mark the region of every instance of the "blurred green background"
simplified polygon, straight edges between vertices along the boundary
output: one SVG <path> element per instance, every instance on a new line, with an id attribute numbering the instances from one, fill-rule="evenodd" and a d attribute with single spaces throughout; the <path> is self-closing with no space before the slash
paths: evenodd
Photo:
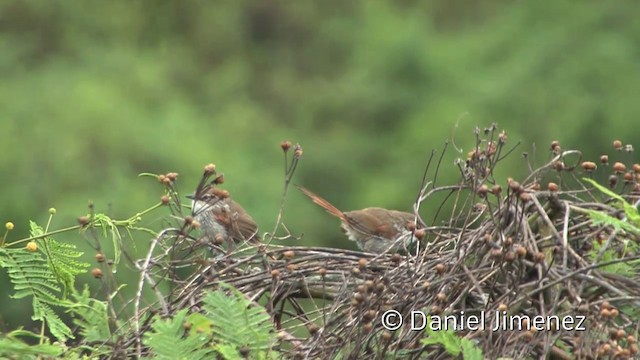
<path id="1" fill-rule="evenodd" d="M 59 210 L 52 227 L 73 225 L 77 216 L 86 213 L 89 199 L 97 209 L 121 220 L 157 202 L 162 188 L 151 179 L 136 176 L 143 172 L 179 172 L 181 190 L 191 192 L 205 164 L 213 161 L 225 175 L 227 190 L 251 213 L 265 231 L 272 230 L 282 190 L 283 162 L 279 143 L 287 138 L 304 146 L 304 155 L 295 179 L 346 211 L 373 205 L 409 210 L 418 189 L 427 155 L 433 148 L 440 150 L 445 139 L 456 143 L 462 154 L 450 146 L 441 170 L 442 182 L 456 182 L 459 173 L 451 164 L 473 147 L 473 129 L 496 122 L 509 133 L 509 142 L 522 141 L 503 175 L 524 174 L 526 167 L 519 154 L 525 151 L 535 155 L 539 164 L 548 157 L 548 142 L 559 139 L 565 148 L 580 147 L 591 160 L 609 149 L 615 137 L 632 144 L 640 134 L 636 117 L 640 112 L 640 12 L 636 2 L 562 1 L 353 1 L 327 0 L 319 2 L 266 0 L 252 1 L 9 1 L 0 1 L 0 169 L 5 189 L 0 193 L 0 220 L 17 224 L 8 240 L 28 236 L 28 218 L 45 224 L 50 206 Z M 340 233 L 338 222 L 294 190 L 288 195 L 284 221 L 295 234 L 305 233 L 298 245 L 320 245 L 356 248 Z M 2 297 L 3 330 L 28 321 L 29 304 Z M 160 226 L 164 211 L 156 212 L 147 224 Z M 81 236 L 60 236 L 89 249 Z M 6 276 L 2 276 L 3 295 L 11 291 Z M 149 239 L 138 238 L 143 249 Z M 433 215 L 426 206 L 423 216 Z M 90 250 L 85 260 L 94 260 Z"/>

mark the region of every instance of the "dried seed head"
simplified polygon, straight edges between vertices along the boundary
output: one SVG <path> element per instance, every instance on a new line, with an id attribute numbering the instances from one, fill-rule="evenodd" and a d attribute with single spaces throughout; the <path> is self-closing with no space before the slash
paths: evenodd
<path id="1" fill-rule="evenodd" d="M 622 141 L 618 140 L 614 140 L 613 143 L 613 145 L 614 149 L 619 150 L 621 150 L 623 146 L 623 145 Z"/>
<path id="2" fill-rule="evenodd" d="M 382 335 L 382 337 L 385 342 L 389 342 L 393 337 L 393 336 L 392 332 L 388 331 L 384 331 Z"/>
<path id="3" fill-rule="evenodd" d="M 193 223 L 194 219 L 192 216 L 186 216 L 184 219 L 185 226 L 186 225 L 191 225 Z"/>
<path id="4" fill-rule="evenodd" d="M 230 195 L 228 191 L 223 189 L 215 188 L 211 190 L 212 194 L 221 199 L 225 199 L 229 197 Z"/>
<path id="5" fill-rule="evenodd" d="M 287 270 L 291 272 L 295 271 L 297 268 L 296 264 L 291 264 L 291 263 L 287 265 Z"/>
<path id="6" fill-rule="evenodd" d="M 417 239 L 421 240 L 425 237 L 426 233 L 424 229 L 417 229 L 416 231 L 415 229 L 414 235 Z"/>
<path id="7" fill-rule="evenodd" d="M 519 193 L 521 187 L 520 183 L 512 179 L 510 179 L 509 183 L 508 181 L 509 188 L 512 192 Z"/>
<path id="8" fill-rule="evenodd" d="M 498 139 L 501 144 L 505 144 L 508 139 L 508 137 L 506 133 L 507 132 L 503 130 L 503 131 L 499 133 Z"/>
<path id="9" fill-rule="evenodd" d="M 600 161 L 602 165 L 608 165 L 609 159 L 608 155 L 601 155 L 600 157 Z"/>
<path id="10" fill-rule="evenodd" d="M 522 192 L 519 196 L 520 200 L 525 203 L 531 200 L 532 199 L 532 195 L 531 194 L 526 192 Z"/>
<path id="11" fill-rule="evenodd" d="M 447 299 L 447 295 L 443 292 L 439 292 L 436 296 L 436 300 L 440 302 L 445 302 Z"/>
<path id="12" fill-rule="evenodd" d="M 550 148 L 552 151 L 556 151 L 556 149 L 560 147 L 560 142 L 556 140 L 555 140 L 551 142 L 551 144 Z"/>
<path id="13" fill-rule="evenodd" d="M 507 237 L 503 242 L 505 246 L 510 247 L 513 243 L 514 242 L 512 237 Z"/>
<path id="14" fill-rule="evenodd" d="M 363 315 L 363 319 L 367 322 L 369 322 L 375 318 L 376 312 L 375 310 L 367 310 L 369 311 L 365 311 Z"/>
<path id="15" fill-rule="evenodd" d="M 367 266 L 368 262 L 368 260 L 364 258 L 360 258 L 358 261 L 358 266 L 361 268 L 363 268 Z"/>
<path id="16" fill-rule="evenodd" d="M 409 221 L 406 225 L 407 230 L 412 231 L 416 229 L 416 223 L 413 221 Z"/>
<path id="17" fill-rule="evenodd" d="M 609 311 L 611 312 L 611 317 L 614 318 L 618 317 L 619 313 L 619 310 L 615 308 L 613 308 Z"/>
<path id="18" fill-rule="evenodd" d="M 486 196 L 489 190 L 487 186 L 488 185 L 482 184 L 477 190 L 478 195 L 482 198 L 486 198 Z"/>
<path id="19" fill-rule="evenodd" d="M 615 188 L 617 184 L 618 180 L 618 177 L 615 175 L 610 175 L 609 178 L 609 187 L 611 188 Z"/>
<path id="20" fill-rule="evenodd" d="M 634 163 L 632 167 L 633 171 L 637 174 L 640 174 L 640 164 L 636 163 Z"/>
<path id="21" fill-rule="evenodd" d="M 101 263 L 105 261 L 105 255 L 102 253 L 98 252 L 97 254 L 96 252 L 95 258 L 98 263 Z"/>
<path id="22" fill-rule="evenodd" d="M 506 304 L 502 303 L 500 303 L 498 307 L 498 311 L 501 312 L 507 311 L 508 307 Z"/>
<path id="23" fill-rule="evenodd" d="M 214 184 L 219 185 L 224 183 L 224 174 L 219 174 L 213 181 Z"/>
<path id="24" fill-rule="evenodd" d="M 296 145 L 294 152 L 294 157 L 297 158 L 301 158 L 302 154 L 303 156 L 303 151 L 301 147 L 298 145 Z"/>
<path id="25" fill-rule="evenodd" d="M 284 152 L 286 152 L 291 148 L 292 144 L 290 141 L 282 141 L 280 145 L 280 146 Z"/>
<path id="26" fill-rule="evenodd" d="M 430 313 L 436 315 L 437 315 L 441 314 L 443 310 L 442 309 L 439 305 L 432 305 Z"/>
<path id="27" fill-rule="evenodd" d="M 176 181 L 179 174 L 175 172 L 171 172 L 166 174 L 166 178 L 170 180 L 171 182 L 175 182 Z"/>
<path id="28" fill-rule="evenodd" d="M 515 247 L 515 251 L 519 258 L 520 257 L 525 257 L 527 253 L 527 251 L 525 247 L 520 245 L 518 245 Z"/>
<path id="29" fill-rule="evenodd" d="M 221 234 L 219 233 L 215 235 L 213 241 L 214 245 L 222 245 L 224 242 L 224 236 Z"/>
<path id="30" fill-rule="evenodd" d="M 502 250 L 497 248 L 493 248 L 490 253 L 491 257 L 496 258 L 500 258 L 502 255 Z"/>
<path id="31" fill-rule="evenodd" d="M 91 270 L 91 273 L 94 278 L 99 279 L 103 277 L 103 271 L 99 268 L 95 268 Z"/>
<path id="32" fill-rule="evenodd" d="M 611 309 L 612 307 L 610 303 L 606 300 L 604 301 L 600 304 L 600 308 L 603 309 Z"/>
<path id="33" fill-rule="evenodd" d="M 397 263 L 401 262 L 402 258 L 401 254 L 395 253 L 391 256 L 392 263 L 393 262 L 397 264 Z"/>
<path id="34" fill-rule="evenodd" d="M 322 267 L 318 270 L 318 271 L 321 277 L 322 275 L 322 277 L 326 276 L 327 271 L 326 268 Z"/>
<path id="35" fill-rule="evenodd" d="M 316 334 L 319 330 L 320 329 L 318 325 L 314 324 L 309 324 L 307 327 L 307 329 L 311 335 L 312 335 Z"/>
<path id="36" fill-rule="evenodd" d="M 498 196 L 502 191 L 502 187 L 500 185 L 496 184 L 497 185 L 493 185 L 491 190 L 492 194 Z"/>
<path id="37" fill-rule="evenodd" d="M 168 205 L 170 201 L 170 197 L 167 195 L 162 195 L 160 201 L 161 199 L 161 204 L 164 205 Z"/>
<path id="38" fill-rule="evenodd" d="M 422 285 L 422 289 L 425 291 L 427 291 L 431 285 L 432 284 L 428 281 L 424 281 Z"/>
<path id="39" fill-rule="evenodd" d="M 285 259 L 290 260 L 294 258 L 295 256 L 295 252 L 292 250 L 288 250 L 284 252 L 283 255 Z"/>
<path id="40" fill-rule="evenodd" d="M 556 192 L 560 189 L 559 188 L 557 184 L 553 182 L 549 182 L 547 186 L 548 190 L 551 192 Z"/>
<path id="41" fill-rule="evenodd" d="M 368 333 L 372 331 L 373 327 L 372 323 L 368 322 L 369 323 L 365 323 L 362 328 L 365 333 Z"/>
<path id="42" fill-rule="evenodd" d="M 273 278 L 278 278 L 280 275 L 280 271 L 277 269 L 273 269 L 271 272 L 272 279 Z"/>
<path id="43" fill-rule="evenodd" d="M 614 172 L 618 174 L 624 173 L 626 170 L 626 165 L 620 162 L 616 162 L 615 164 L 614 162 L 613 168 Z"/>
<path id="44" fill-rule="evenodd" d="M 507 251 L 505 255 L 505 261 L 510 262 L 511 262 L 515 261 L 516 257 L 516 256 L 515 252 L 511 251 Z"/>
<path id="45" fill-rule="evenodd" d="M 625 183 L 629 183 L 633 182 L 634 178 L 634 174 L 630 172 L 626 172 L 625 174 L 624 172 L 623 178 L 625 182 Z"/>
<path id="46" fill-rule="evenodd" d="M 446 267 L 445 264 L 439 263 L 435 266 L 435 269 L 438 274 L 442 274 L 446 271 Z"/>
<path id="47" fill-rule="evenodd" d="M 558 171 L 561 171 L 565 169 L 565 165 L 563 161 L 557 160 L 559 161 L 555 161 L 553 165 L 553 168 Z"/>
<path id="48" fill-rule="evenodd" d="M 546 257 L 544 253 L 542 252 L 537 252 L 534 256 L 534 260 L 536 263 L 540 263 L 544 262 Z"/>
<path id="49" fill-rule="evenodd" d="M 633 344 L 637 343 L 637 342 L 636 338 L 632 335 L 628 335 L 627 337 L 627 341 L 629 344 Z"/>
<path id="50" fill-rule="evenodd" d="M 216 169 L 216 165 L 212 163 L 208 164 L 204 167 L 204 173 L 209 175 L 215 173 Z"/>
<path id="51" fill-rule="evenodd" d="M 82 226 L 86 226 L 90 221 L 88 217 L 86 216 L 80 216 L 77 221 Z"/>
<path id="52" fill-rule="evenodd" d="M 164 184 L 166 179 L 166 176 L 163 174 L 161 174 L 157 176 L 157 179 L 159 182 Z"/>
<path id="53" fill-rule="evenodd" d="M 583 169 L 587 172 L 591 172 L 595 170 L 596 170 L 597 166 L 595 162 L 586 161 L 582 163 L 582 165 Z"/>

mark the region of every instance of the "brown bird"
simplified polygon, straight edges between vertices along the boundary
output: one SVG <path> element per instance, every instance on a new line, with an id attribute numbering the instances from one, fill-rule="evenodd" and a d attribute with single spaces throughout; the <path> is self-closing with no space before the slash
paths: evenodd
<path id="1" fill-rule="evenodd" d="M 342 222 L 341 227 L 351 241 L 355 241 L 360 249 L 367 252 L 376 253 L 382 253 L 388 250 L 395 252 L 404 250 L 407 245 L 414 241 L 411 230 L 409 230 L 409 224 L 415 222 L 415 215 L 410 213 L 376 207 L 371 207 L 359 210 L 343 212 L 321 197 L 307 189 L 298 185 L 297 188 L 310 198 L 313 202 L 322 207 L 330 214 L 339 218 Z"/>
<path id="2" fill-rule="evenodd" d="M 228 191 L 212 187 L 199 194 L 186 196 L 193 200 L 192 207 L 192 213 L 194 217 L 200 224 L 202 230 L 207 240 L 215 244 L 220 244 L 224 242 L 228 243 L 228 250 L 232 249 L 234 244 L 247 242 L 255 244 L 260 242 L 257 223 L 253 219 L 239 204 L 228 197 Z"/>

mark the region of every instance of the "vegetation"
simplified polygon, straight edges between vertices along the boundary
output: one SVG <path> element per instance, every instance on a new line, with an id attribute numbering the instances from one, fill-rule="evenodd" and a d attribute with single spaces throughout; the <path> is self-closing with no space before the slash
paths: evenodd
<path id="1" fill-rule="evenodd" d="M 140 276 L 139 260 L 148 258 L 150 242 L 169 228 L 181 229 L 187 212 L 182 197 L 196 190 L 203 164 L 215 161 L 228 180 L 225 186 L 259 224 L 261 233 L 275 235 L 271 244 L 295 250 L 297 256 L 321 247 L 341 261 L 345 271 L 362 257 L 339 230 L 339 224 L 295 191 L 283 198 L 282 163 L 276 143 L 289 137 L 305 145 L 304 164 L 293 179 L 346 211 L 374 205 L 411 212 L 426 160 L 434 149 L 442 156 L 433 187 L 469 185 L 460 171 L 476 138 L 470 130 L 477 124 L 499 123 L 509 133 L 511 154 L 492 170 L 493 182 L 506 188 L 510 177 L 528 185 L 533 170 L 557 156 L 546 144 L 557 139 L 568 149 L 578 149 L 585 160 L 610 152 L 609 139 L 618 138 L 626 145 L 638 138 L 635 119 L 640 107 L 634 96 L 640 92 L 637 9 L 634 3 L 574 2 L 569 0 L 532 2 L 481 1 L 475 4 L 439 0 L 287 2 L 280 0 L 217 2 L 182 1 L 162 3 L 115 1 L 83 4 L 29 0 L 0 0 L 0 168 L 5 186 L 0 195 L 0 220 L 12 223 L 0 248 L 2 290 L 0 296 L 3 350 L 28 356 L 75 356 L 84 345 L 92 355 L 110 354 L 138 335 L 135 350 L 147 349 L 136 323 L 146 330 L 159 319 L 169 322 L 179 309 L 157 313 L 151 309 L 181 286 L 159 271 L 154 286 Z M 567 173 L 552 179 L 569 198 L 574 222 L 548 215 L 557 230 L 531 219 L 533 231 L 547 238 L 584 223 L 601 230 L 598 240 L 575 243 L 588 265 L 612 277 L 636 278 L 635 245 L 634 195 L 624 176 L 597 162 L 598 170 L 581 173 L 614 192 L 607 194 L 581 178 L 564 187 Z M 462 224 L 466 208 L 456 208 L 449 192 L 432 192 L 418 209 L 425 225 Z M 147 174 L 166 174 L 170 170 L 180 172 L 179 189 L 149 186 Z M 635 153 L 622 147 L 610 157 L 632 171 Z M 165 266 L 186 279 L 198 271 L 167 262 Z M 485 213 L 472 213 L 473 228 L 487 219 Z M 290 334 L 293 338 L 304 336 L 305 323 Z M 632 319 L 631 306 L 620 304 L 619 310 Z M 171 233 L 155 243 L 171 242 L 178 235 Z M 556 255 L 547 249 L 540 249 L 547 260 Z M 199 307 L 184 314 L 185 318 L 202 312 Z M 577 200 L 570 191 L 586 191 Z M 591 200 L 603 206 L 581 206 Z M 189 236 L 196 238 L 199 231 L 190 228 Z M 199 251 L 197 264 L 208 257 Z M 246 294 L 239 284 L 223 279 Z M 53 345 L 59 335 L 64 346 Z M 159 196 L 169 196 L 169 207 Z M 344 249 L 351 260 L 341 258 Z"/>

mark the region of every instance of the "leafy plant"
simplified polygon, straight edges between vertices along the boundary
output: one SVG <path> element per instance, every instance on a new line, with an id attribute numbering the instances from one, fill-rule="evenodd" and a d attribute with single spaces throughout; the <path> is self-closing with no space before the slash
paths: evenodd
<path id="1" fill-rule="evenodd" d="M 159 318 L 155 319 L 151 326 L 153 330 L 146 333 L 144 339 L 144 344 L 150 347 L 156 358 L 161 359 L 206 359 L 210 358 L 213 351 L 212 347 L 208 345 L 212 340 L 208 334 L 199 332 L 192 328 L 189 330 L 185 329 L 185 320 L 189 309 L 182 309 L 176 313 L 174 317 L 170 319 L 163 319 Z"/>
<path id="2" fill-rule="evenodd" d="M 456 357 L 461 354 L 465 360 L 483 360 L 482 351 L 471 340 L 457 336 L 453 330 L 447 329 L 432 329 L 430 325 L 431 323 L 431 316 L 428 316 L 425 331 L 425 338 L 421 340 L 423 345 L 441 345 L 448 354 Z"/>

